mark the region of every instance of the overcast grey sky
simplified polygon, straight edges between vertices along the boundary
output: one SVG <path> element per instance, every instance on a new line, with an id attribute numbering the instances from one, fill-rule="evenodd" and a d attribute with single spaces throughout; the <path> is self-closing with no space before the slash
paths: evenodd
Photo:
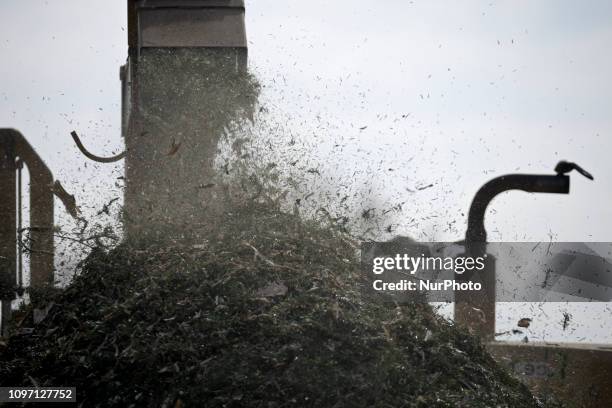
<path id="1" fill-rule="evenodd" d="M 250 65 L 264 86 L 260 103 L 266 108 L 265 127 L 266 136 L 280 139 L 295 138 L 306 163 L 321 168 L 322 179 L 312 181 L 313 188 L 341 189 L 352 195 L 351 207 L 356 214 L 365 207 L 389 207 L 404 201 L 401 212 L 389 213 L 379 226 L 396 225 L 396 231 L 426 240 L 457 240 L 464 235 L 468 205 L 476 190 L 490 178 L 510 171 L 550 173 L 559 159 L 576 161 L 595 175 L 595 183 L 573 174 L 570 196 L 549 196 L 509 193 L 495 200 L 486 222 L 492 240 L 612 241 L 612 161 L 609 156 L 612 151 L 612 3 L 603 0 L 585 2 L 564 0 L 462 1 L 295 1 L 247 0 L 247 27 Z M 74 147 L 68 133 L 74 129 L 81 133 L 87 146 L 103 155 L 124 149 L 120 134 L 120 97 L 119 68 L 127 56 L 125 0 L 84 1 L 70 0 L 0 0 L 0 76 L 0 126 L 18 128 L 33 144 L 68 190 L 75 193 L 87 215 L 120 193 L 114 186 L 123 166 L 88 164 Z M 58 206 L 58 223 L 68 222 Z"/>

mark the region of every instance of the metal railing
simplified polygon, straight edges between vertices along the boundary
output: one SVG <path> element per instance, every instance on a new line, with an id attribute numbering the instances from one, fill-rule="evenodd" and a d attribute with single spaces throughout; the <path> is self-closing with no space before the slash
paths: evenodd
<path id="1" fill-rule="evenodd" d="M 53 229 L 54 215 L 52 183 L 53 177 L 49 169 L 22 134 L 12 129 L 0 129 L 0 299 L 2 314 L 0 325 L 0 333 L 4 334 L 7 328 L 11 312 L 11 302 L 15 299 L 17 290 L 23 289 L 23 259 L 22 174 L 23 164 L 27 167 L 30 176 L 29 193 L 29 214 L 30 222 L 27 253 L 29 253 L 30 269 L 30 286 L 39 287 L 53 284 L 54 256 L 54 244 Z"/>

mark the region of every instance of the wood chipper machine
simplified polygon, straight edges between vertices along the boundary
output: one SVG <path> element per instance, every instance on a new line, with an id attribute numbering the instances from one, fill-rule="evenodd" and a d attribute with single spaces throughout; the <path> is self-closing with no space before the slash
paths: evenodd
<path id="1" fill-rule="evenodd" d="M 214 185 L 214 160 L 217 143 L 236 114 L 248 116 L 253 106 L 253 92 L 246 80 L 247 49 L 244 0 L 128 0 L 128 58 L 120 73 L 122 85 L 122 131 L 126 146 L 126 152 L 114 158 L 100 158 L 86 151 L 80 140 L 73 135 L 80 149 L 92 159 L 100 161 L 126 160 L 125 220 L 126 234 L 131 238 L 197 238 L 201 225 L 215 217 L 215 189 L 202 187 Z M 481 275 L 487 294 L 455 293 L 455 321 L 483 338 L 489 350 L 498 360 L 515 368 L 536 391 L 555 393 L 563 399 L 580 401 L 583 406 L 602 407 L 612 398 L 612 347 L 539 343 L 519 344 L 495 341 L 495 265 L 490 262 L 491 267 Z M 10 314 L 10 304 L 23 282 L 23 262 L 19 236 L 23 231 L 21 212 L 20 175 L 24 163 L 30 173 L 30 265 L 32 286 L 53 283 L 53 178 L 50 171 L 23 137 L 16 130 L 0 130 L 0 185 L 3 195 L 0 205 L 0 298 L 2 302 L 2 327 L 5 328 Z M 464 250 L 472 255 L 486 254 L 487 247 L 484 215 L 490 201 L 499 193 L 513 189 L 531 192 L 569 193 L 569 171 L 580 168 L 564 161 L 558 167 L 556 175 L 512 175 L 499 177 L 486 184 L 477 194 L 470 210 Z M 546 366 L 545 375 L 530 376 L 529 372 L 538 370 Z"/>

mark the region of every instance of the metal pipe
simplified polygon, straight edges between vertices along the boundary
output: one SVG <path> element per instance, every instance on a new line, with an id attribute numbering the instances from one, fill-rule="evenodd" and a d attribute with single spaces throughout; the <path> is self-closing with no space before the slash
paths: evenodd
<path id="1" fill-rule="evenodd" d="M 484 224 L 485 212 L 490 202 L 500 193 L 510 190 L 520 190 L 533 193 L 551 193 L 568 194 L 570 185 L 569 176 L 563 175 L 540 175 L 518 174 L 511 174 L 498 177 L 491 180 L 481 187 L 476 194 L 473 200 L 469 211 L 468 220 L 468 226 L 466 234 L 466 246 L 470 246 L 476 243 L 486 243 L 487 236 Z"/>
<path id="2" fill-rule="evenodd" d="M 485 213 L 490 202 L 500 193 L 511 190 L 519 190 L 532 193 L 547 193 L 568 194 L 570 185 L 569 177 L 563 174 L 549 175 L 511 174 L 494 178 L 480 188 L 473 199 L 468 216 L 468 225 L 465 242 L 466 253 L 470 256 L 475 257 L 485 256 L 487 236 L 485 226 Z M 482 291 L 476 293 L 466 292 L 455 292 L 455 320 L 458 324 L 466 326 L 473 332 L 486 341 L 494 340 L 496 311 L 496 259 L 492 256 L 488 256 L 486 269 L 477 274 L 471 273 L 462 275 L 459 280 L 466 280 L 477 279 L 482 285 Z"/>
<path id="3" fill-rule="evenodd" d="M 123 159 L 126 155 L 125 151 L 117 155 L 110 157 L 102 157 L 95 155 L 87 150 L 81 141 L 76 131 L 72 131 L 71 135 L 78 149 L 88 158 L 94 161 L 104 163 L 111 163 L 116 162 Z"/>

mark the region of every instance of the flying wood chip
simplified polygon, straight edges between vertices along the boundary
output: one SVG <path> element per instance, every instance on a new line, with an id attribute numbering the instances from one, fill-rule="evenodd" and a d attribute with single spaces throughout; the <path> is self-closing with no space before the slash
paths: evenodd
<path id="1" fill-rule="evenodd" d="M 167 154 L 167 156 L 172 156 L 176 154 L 180 148 L 182 143 L 183 142 L 178 142 L 177 144 L 176 140 L 172 139 L 171 146 L 169 151 Z"/>
<path id="2" fill-rule="evenodd" d="M 518 321 L 517 325 L 518 327 L 527 328 L 529 327 L 532 320 L 531 318 L 522 318 Z"/>

